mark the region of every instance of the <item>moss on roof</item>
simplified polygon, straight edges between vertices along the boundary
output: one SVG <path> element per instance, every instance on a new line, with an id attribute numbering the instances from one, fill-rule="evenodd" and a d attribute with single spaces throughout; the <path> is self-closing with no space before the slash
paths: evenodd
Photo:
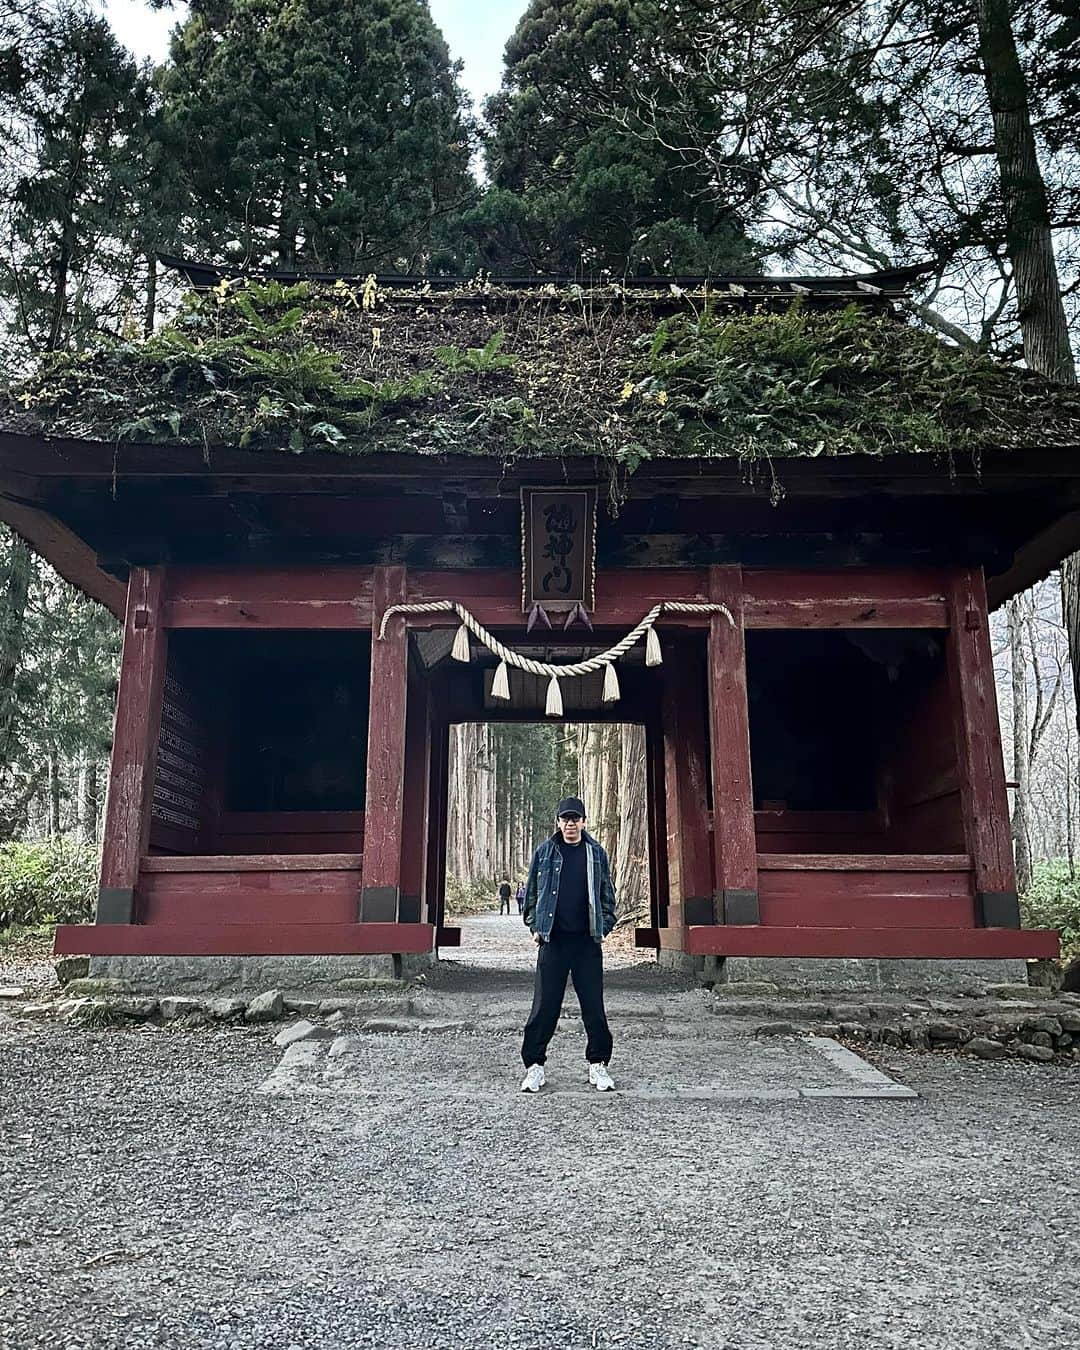
<path id="1" fill-rule="evenodd" d="M 509 456 L 602 455 L 630 470 L 646 457 L 754 458 L 1080 446 L 1080 392 L 946 345 L 908 320 L 855 305 L 824 311 L 796 303 L 777 312 L 678 288 L 625 294 L 619 287 L 509 290 L 480 285 L 450 291 L 379 291 L 373 280 L 366 285 L 221 284 L 209 293 L 188 296 L 177 319 L 147 339 L 110 341 L 86 353 L 57 355 L 7 397 L 20 429 L 93 440 L 181 443 L 297 452 L 329 448 L 349 455 L 391 450 Z"/>

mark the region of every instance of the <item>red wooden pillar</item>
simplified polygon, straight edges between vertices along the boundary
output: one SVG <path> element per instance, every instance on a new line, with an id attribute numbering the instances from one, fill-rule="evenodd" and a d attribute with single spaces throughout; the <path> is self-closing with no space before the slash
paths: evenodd
<path id="1" fill-rule="evenodd" d="M 684 644 L 670 644 L 664 663 L 663 713 L 664 725 L 664 780 L 666 791 L 666 848 L 669 884 L 667 928 L 715 923 L 713 871 L 710 852 L 707 792 L 705 694 L 699 647 Z"/>
<path id="2" fill-rule="evenodd" d="M 667 848 L 667 799 L 665 787 L 665 748 L 662 719 L 652 717 L 645 725 L 647 793 L 648 840 L 650 869 L 650 926 L 654 928 L 666 927 L 668 923 L 669 883 Z"/>
<path id="3" fill-rule="evenodd" d="M 164 568 L 132 568 L 128 585 L 121 666 L 105 814 L 104 836 L 96 923 L 123 924 L 135 922 L 135 897 L 141 857 L 147 853 L 167 654 L 167 635 L 162 623 Z"/>
<path id="4" fill-rule="evenodd" d="M 428 921 L 437 925 L 436 942 L 439 943 L 439 933 L 446 925 L 445 902 L 450 744 L 450 726 L 440 715 L 432 730 L 431 793 L 433 827 L 429 833 L 428 890 Z"/>
<path id="5" fill-rule="evenodd" d="M 421 922 L 421 897 L 423 892 L 429 812 L 428 791 L 429 730 L 430 722 L 428 693 L 425 688 L 414 685 L 409 688 L 407 707 L 402 833 L 401 888 L 398 916 L 400 922 Z"/>
<path id="6" fill-rule="evenodd" d="M 1020 928 L 1020 921 L 988 621 L 985 579 L 981 568 L 964 568 L 952 573 L 947 588 L 949 631 L 947 637 L 947 662 L 956 741 L 965 842 L 973 864 L 977 925 L 987 927 Z"/>
<path id="7" fill-rule="evenodd" d="M 406 624 L 402 615 L 391 618 L 383 641 L 378 636 L 384 612 L 393 605 L 407 601 L 406 572 L 404 566 L 381 566 L 374 568 L 371 669 L 363 873 L 359 920 L 379 922 L 397 922 L 401 883 L 403 798 L 404 794 L 408 651 Z"/>
<path id="8" fill-rule="evenodd" d="M 736 565 L 709 567 L 709 600 L 726 604 L 734 620 L 734 628 L 722 614 L 711 616 L 708 643 L 709 696 L 713 821 L 714 898 L 718 916 L 725 924 L 757 924 L 759 920 L 757 865 L 750 758 L 742 567 Z"/>

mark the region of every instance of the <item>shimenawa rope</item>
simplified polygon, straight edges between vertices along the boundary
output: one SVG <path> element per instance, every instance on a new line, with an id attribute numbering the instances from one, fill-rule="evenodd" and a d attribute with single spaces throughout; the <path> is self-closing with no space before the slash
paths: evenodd
<path id="1" fill-rule="evenodd" d="M 628 651 L 644 634 L 647 638 L 646 664 L 652 667 L 663 663 L 658 640 L 653 628 L 658 618 L 665 612 L 682 613 L 723 614 L 734 628 L 734 621 L 729 609 L 721 603 L 662 601 L 653 606 L 636 626 L 612 647 L 585 661 L 560 665 L 536 661 L 506 646 L 484 628 L 466 608 L 457 601 L 441 600 L 392 605 L 383 613 L 377 640 L 385 641 L 387 623 L 392 616 L 450 611 L 456 614 L 462 625 L 456 636 L 452 654 L 455 659 L 467 662 L 469 658 L 467 633 L 471 632 L 485 647 L 500 659 L 492 690 L 493 697 L 509 700 L 509 689 L 504 666 L 512 666 L 531 674 L 549 677 L 546 713 L 559 717 L 563 710 L 558 680 L 587 675 L 606 668 L 602 700 L 608 703 L 620 697 L 613 663 Z"/>

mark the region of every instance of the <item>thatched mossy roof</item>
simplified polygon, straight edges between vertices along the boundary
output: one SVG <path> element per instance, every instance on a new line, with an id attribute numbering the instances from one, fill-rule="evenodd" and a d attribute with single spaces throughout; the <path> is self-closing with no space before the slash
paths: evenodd
<path id="1" fill-rule="evenodd" d="M 338 282 L 332 285 L 226 284 L 187 299 L 178 317 L 150 338 L 109 342 L 85 354 L 52 356 L 34 377 L 8 393 L 8 430 L 102 441 L 162 442 L 284 451 L 335 449 L 348 455 L 393 450 L 527 457 L 601 454 L 631 469 L 646 457 L 746 458 L 1080 447 L 1080 391 L 954 348 L 882 305 L 755 304 L 745 296 L 667 287 L 629 292 L 619 288 L 465 286 L 437 291 Z"/>

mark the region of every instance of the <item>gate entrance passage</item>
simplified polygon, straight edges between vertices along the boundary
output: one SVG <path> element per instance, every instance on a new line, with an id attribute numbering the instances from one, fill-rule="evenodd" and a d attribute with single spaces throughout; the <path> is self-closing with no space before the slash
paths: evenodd
<path id="1" fill-rule="evenodd" d="M 602 673 L 563 681 L 562 722 L 637 722 L 644 728 L 650 873 L 649 917 L 636 941 L 668 963 L 693 965 L 705 956 L 992 957 L 1047 954 L 1056 938 L 1019 929 L 981 573 L 967 567 L 914 572 L 809 573 L 739 567 L 605 570 L 590 632 L 526 634 L 516 573 L 507 569 L 414 571 L 398 565 L 231 572 L 165 565 L 131 572 L 98 923 L 59 929 L 58 950 L 111 954 L 421 954 L 458 941 L 445 915 L 449 727 L 473 721 L 534 721 L 543 716 L 545 679 L 511 669 L 508 700 L 495 698 L 496 657 L 473 641 L 464 662 L 457 617 L 436 604 L 454 598 L 509 647 L 559 665 L 608 649 L 661 600 L 722 604 L 732 613 L 673 613 L 656 623 L 663 663 L 649 666 L 640 647 L 619 659 L 619 701 L 604 703 Z"/>
<path id="2" fill-rule="evenodd" d="M 586 829 L 606 850 L 616 891 L 616 928 L 604 947 L 608 960 L 616 953 L 634 965 L 651 956 L 634 945 L 635 927 L 652 923 L 652 870 L 648 837 L 649 809 L 644 725 L 587 721 L 589 710 L 569 706 L 563 719 L 457 723 L 450 726 L 448 814 L 444 927 L 461 929 L 460 948 L 441 953 L 459 965 L 508 970 L 532 969 L 537 951 L 522 919 L 525 886 L 536 847 L 553 836 L 556 803 L 579 792 L 587 810 Z"/>
<path id="3" fill-rule="evenodd" d="M 506 725 L 537 723 L 570 727 L 582 724 L 639 724 L 643 730 L 643 789 L 641 805 L 648 858 L 648 922 L 651 927 L 667 906 L 666 831 L 663 798 L 663 667 L 646 668 L 641 651 L 620 663 L 621 698 L 605 704 L 602 673 L 565 681 L 562 715 L 553 718 L 544 714 L 547 680 L 514 668 L 508 672 L 510 700 L 498 699 L 492 692 L 498 661 L 478 643 L 471 644 L 469 661 L 465 664 L 451 656 L 455 630 L 440 629 L 416 634 L 411 640 L 413 654 L 408 719 L 426 720 L 433 747 L 431 762 L 437 766 L 424 797 L 415 778 L 406 782 L 405 819 L 426 817 L 427 865 L 419 888 L 429 920 L 436 928 L 438 946 L 454 946 L 460 941 L 459 929 L 446 923 L 447 901 L 446 890 L 449 795 L 450 734 L 455 725 L 478 723 Z M 562 665 L 583 662 L 621 637 L 596 628 L 587 642 L 554 639 L 551 634 L 524 642 L 520 635 L 501 630 L 497 635 L 537 661 Z M 585 790 L 576 779 L 553 797 L 549 805 L 552 811 L 559 796 Z M 408 870 L 405 877 L 411 882 L 416 874 Z M 550 833 L 550 819 L 541 827 Z M 592 815 L 596 804 L 585 804 Z"/>

